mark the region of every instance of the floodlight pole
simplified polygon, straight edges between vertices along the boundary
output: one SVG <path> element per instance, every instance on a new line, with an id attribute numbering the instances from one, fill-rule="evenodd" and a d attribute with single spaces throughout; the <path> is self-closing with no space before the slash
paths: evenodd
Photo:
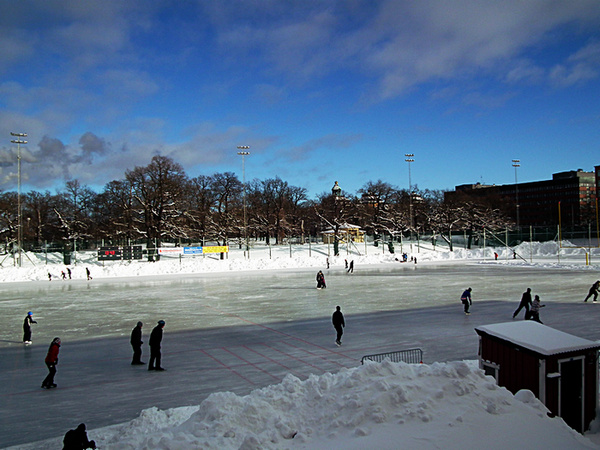
<path id="1" fill-rule="evenodd" d="M 250 154 L 248 150 L 251 146 L 237 146 L 237 149 L 240 150 L 237 154 L 242 156 L 242 163 L 243 185 L 243 212 L 244 232 L 245 248 L 244 252 L 244 256 L 249 259 L 249 245 L 247 231 L 247 226 L 246 203 L 246 193 L 245 170 L 245 156 L 249 156 Z"/>
<path id="2" fill-rule="evenodd" d="M 10 132 L 11 136 L 16 137 L 10 142 L 17 144 L 18 185 L 18 220 L 17 235 L 18 257 L 18 263 L 19 267 L 22 267 L 22 220 L 21 197 L 21 158 L 20 145 L 24 145 L 27 144 L 27 141 L 20 138 L 27 137 L 27 133 L 16 133 Z"/>
<path id="3" fill-rule="evenodd" d="M 519 230 L 520 223 L 519 204 L 518 187 L 517 172 L 517 168 L 520 167 L 520 160 L 518 159 L 513 159 L 512 161 L 512 165 L 515 169 L 515 190 L 516 212 L 516 221 L 517 229 Z M 520 230 L 519 233 L 520 235 Z"/>
<path id="4" fill-rule="evenodd" d="M 413 211 L 412 194 L 411 171 L 411 163 L 414 162 L 414 154 L 408 152 L 405 156 L 405 160 L 408 164 L 409 187 L 409 207 L 410 229 L 410 237 L 412 241 L 413 218 Z"/>

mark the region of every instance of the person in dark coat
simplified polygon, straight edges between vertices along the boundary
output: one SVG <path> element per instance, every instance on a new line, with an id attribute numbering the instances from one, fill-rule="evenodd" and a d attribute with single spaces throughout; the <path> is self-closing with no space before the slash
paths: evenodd
<path id="1" fill-rule="evenodd" d="M 317 284 L 317 289 L 327 288 L 326 287 L 326 285 L 323 272 L 321 271 L 320 270 L 317 274 L 316 278 Z"/>
<path id="2" fill-rule="evenodd" d="M 596 302 L 597 299 L 599 294 L 600 286 L 600 280 L 597 280 L 590 288 L 587 296 L 583 302 L 587 302 L 588 299 L 593 296 L 593 302 Z"/>
<path id="3" fill-rule="evenodd" d="M 141 361 L 142 351 L 142 343 L 143 345 L 142 336 L 142 331 L 143 323 L 140 321 L 138 321 L 136 327 L 134 327 L 131 333 L 130 341 L 133 351 L 133 358 L 131 364 L 134 365 L 141 365 L 146 364 Z"/>
<path id="4" fill-rule="evenodd" d="M 59 351 L 61 344 L 61 338 L 55 337 L 51 343 L 49 347 L 45 362 L 48 368 L 49 373 L 45 379 L 44 379 L 41 387 L 48 389 L 58 387 L 54 382 L 54 377 L 56 373 L 56 366 L 58 363 L 58 357 Z"/>
<path id="5" fill-rule="evenodd" d="M 461 296 L 461 302 L 463 303 L 464 307 L 464 311 L 465 315 L 470 315 L 469 309 L 472 304 L 471 294 L 472 290 L 470 286 L 467 290 L 465 290 Z"/>
<path id="6" fill-rule="evenodd" d="M 349 273 L 353 273 L 354 267 L 354 260 L 352 260 L 349 265 L 347 272 Z"/>
<path id="7" fill-rule="evenodd" d="M 92 449 L 96 449 L 96 445 L 94 440 L 89 441 L 87 436 L 85 424 L 81 423 L 76 429 L 72 429 L 67 432 L 63 440 L 63 450 L 81 450 L 90 448 Z"/>
<path id="8" fill-rule="evenodd" d="M 532 303 L 531 288 L 527 288 L 527 291 L 522 294 L 522 297 L 520 301 L 519 307 L 515 311 L 513 314 L 513 319 L 517 316 L 522 309 L 525 308 L 525 320 L 529 319 L 530 313 L 530 306 Z"/>
<path id="9" fill-rule="evenodd" d="M 341 311 L 341 307 L 336 305 L 336 309 L 332 316 L 332 323 L 337 333 L 336 339 L 335 343 L 339 346 L 342 344 L 341 340 L 343 333 L 343 329 L 345 326 L 345 322 L 344 317 Z"/>
<path id="10" fill-rule="evenodd" d="M 165 325 L 165 320 L 159 320 L 157 326 L 155 326 L 151 333 L 149 341 L 150 351 L 150 357 L 148 370 L 152 370 L 161 371 L 166 370 L 161 367 L 161 343 L 163 335 L 163 329 Z"/>
<path id="11" fill-rule="evenodd" d="M 31 330 L 31 324 L 37 324 L 37 323 L 32 317 L 32 311 L 28 312 L 24 320 L 23 327 L 23 343 L 26 344 L 30 344 L 32 343 L 31 338 L 32 331 Z"/>

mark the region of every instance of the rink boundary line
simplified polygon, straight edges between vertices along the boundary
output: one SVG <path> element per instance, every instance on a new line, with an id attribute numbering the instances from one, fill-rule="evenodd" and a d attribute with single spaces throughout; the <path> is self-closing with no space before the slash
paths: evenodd
<path id="1" fill-rule="evenodd" d="M 344 365 L 336 361 L 327 359 L 324 356 L 318 355 L 306 349 L 294 345 L 289 342 L 284 341 L 283 343 L 294 348 L 309 354 L 310 355 L 318 358 L 328 362 L 331 362 L 336 365 L 342 368 L 347 368 Z M 337 354 L 353 360 L 355 359 L 353 358 L 352 358 L 342 353 L 338 353 L 331 351 L 331 353 Z M 315 346 L 318 348 L 324 349 L 324 348 L 320 346 Z M 302 342 L 306 342 L 305 341 L 298 339 Z"/>
<path id="2" fill-rule="evenodd" d="M 255 369 L 268 375 L 278 382 L 281 382 L 281 379 L 272 374 L 268 371 L 257 366 L 257 364 L 251 362 L 237 354 L 225 347 L 221 347 L 222 350 L 230 354 L 244 362 L 248 365 L 255 368 Z"/>
<path id="3" fill-rule="evenodd" d="M 243 344 L 243 348 L 258 355 L 259 356 L 285 369 L 290 373 L 294 373 L 299 377 L 303 375 L 301 374 L 295 370 L 261 353 L 256 350 L 249 347 Z M 277 350 L 265 344 L 259 344 L 275 350 Z M 297 360 L 303 362 L 302 360 L 296 359 Z M 286 353 L 280 352 L 284 354 Z M 292 359 L 294 359 L 293 356 Z"/>
<path id="4" fill-rule="evenodd" d="M 291 358 L 293 360 L 294 360 L 318 370 L 322 372 L 326 372 L 326 370 L 312 364 L 311 363 L 300 358 L 298 358 L 289 353 L 287 353 L 272 346 L 268 345 L 264 343 L 259 344 L 262 345 L 274 351 Z"/>
<path id="5" fill-rule="evenodd" d="M 223 362 L 209 354 L 209 353 L 202 349 L 199 349 L 199 351 L 215 361 L 216 362 L 223 367 L 236 375 L 249 383 L 253 385 L 257 384 L 253 382 L 252 381 L 245 377 L 235 370 L 232 367 L 225 364 Z"/>

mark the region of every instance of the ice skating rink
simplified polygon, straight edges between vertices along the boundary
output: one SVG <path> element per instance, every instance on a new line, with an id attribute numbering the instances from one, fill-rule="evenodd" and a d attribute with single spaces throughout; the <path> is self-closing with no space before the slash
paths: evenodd
<path id="1" fill-rule="evenodd" d="M 510 321 L 523 292 L 528 287 L 542 299 L 541 319 L 546 325 L 591 340 L 600 340 L 600 304 L 583 303 L 589 287 L 600 275 L 595 271 L 515 267 L 505 264 L 456 262 L 452 264 L 391 264 L 357 267 L 352 275 L 339 268 L 324 271 L 328 289 L 316 290 L 315 269 L 110 279 L 4 283 L 0 305 L 0 354 L 3 362 L 1 371 L 0 448 L 60 436 L 83 421 L 91 429 L 132 420 L 144 409 L 156 405 L 159 409 L 198 404 L 212 392 L 231 391 L 240 394 L 281 381 L 288 372 L 301 378 L 359 365 L 362 355 L 421 347 L 425 362 L 477 359 L 478 341 L 474 326 Z M 159 319 L 166 320 L 162 349 L 164 373 L 148 372 L 145 366 L 131 366 L 130 332 L 138 320 L 144 321 L 143 361 L 148 361 L 148 335 Z M 56 335 L 62 338 L 56 382 L 59 388 L 48 391 L 39 388 L 47 370 L 43 362 L 49 343 Z M 330 316 L 339 304 L 347 322 L 342 347 L 337 347 Z M 34 311 L 33 346 L 21 344 L 23 318 L 29 310 Z M 459 297 L 466 287 L 473 287 L 472 315 L 464 316 Z"/>

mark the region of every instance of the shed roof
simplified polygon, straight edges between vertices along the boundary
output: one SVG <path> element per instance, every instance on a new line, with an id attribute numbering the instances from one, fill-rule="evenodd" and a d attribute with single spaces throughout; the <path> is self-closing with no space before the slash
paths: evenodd
<path id="1" fill-rule="evenodd" d="M 481 335 L 482 333 L 499 338 L 517 345 L 534 351 L 540 354 L 549 356 L 573 351 L 596 348 L 600 349 L 600 342 L 595 342 L 569 334 L 530 320 L 525 320 L 480 326 L 475 328 L 476 332 Z"/>

